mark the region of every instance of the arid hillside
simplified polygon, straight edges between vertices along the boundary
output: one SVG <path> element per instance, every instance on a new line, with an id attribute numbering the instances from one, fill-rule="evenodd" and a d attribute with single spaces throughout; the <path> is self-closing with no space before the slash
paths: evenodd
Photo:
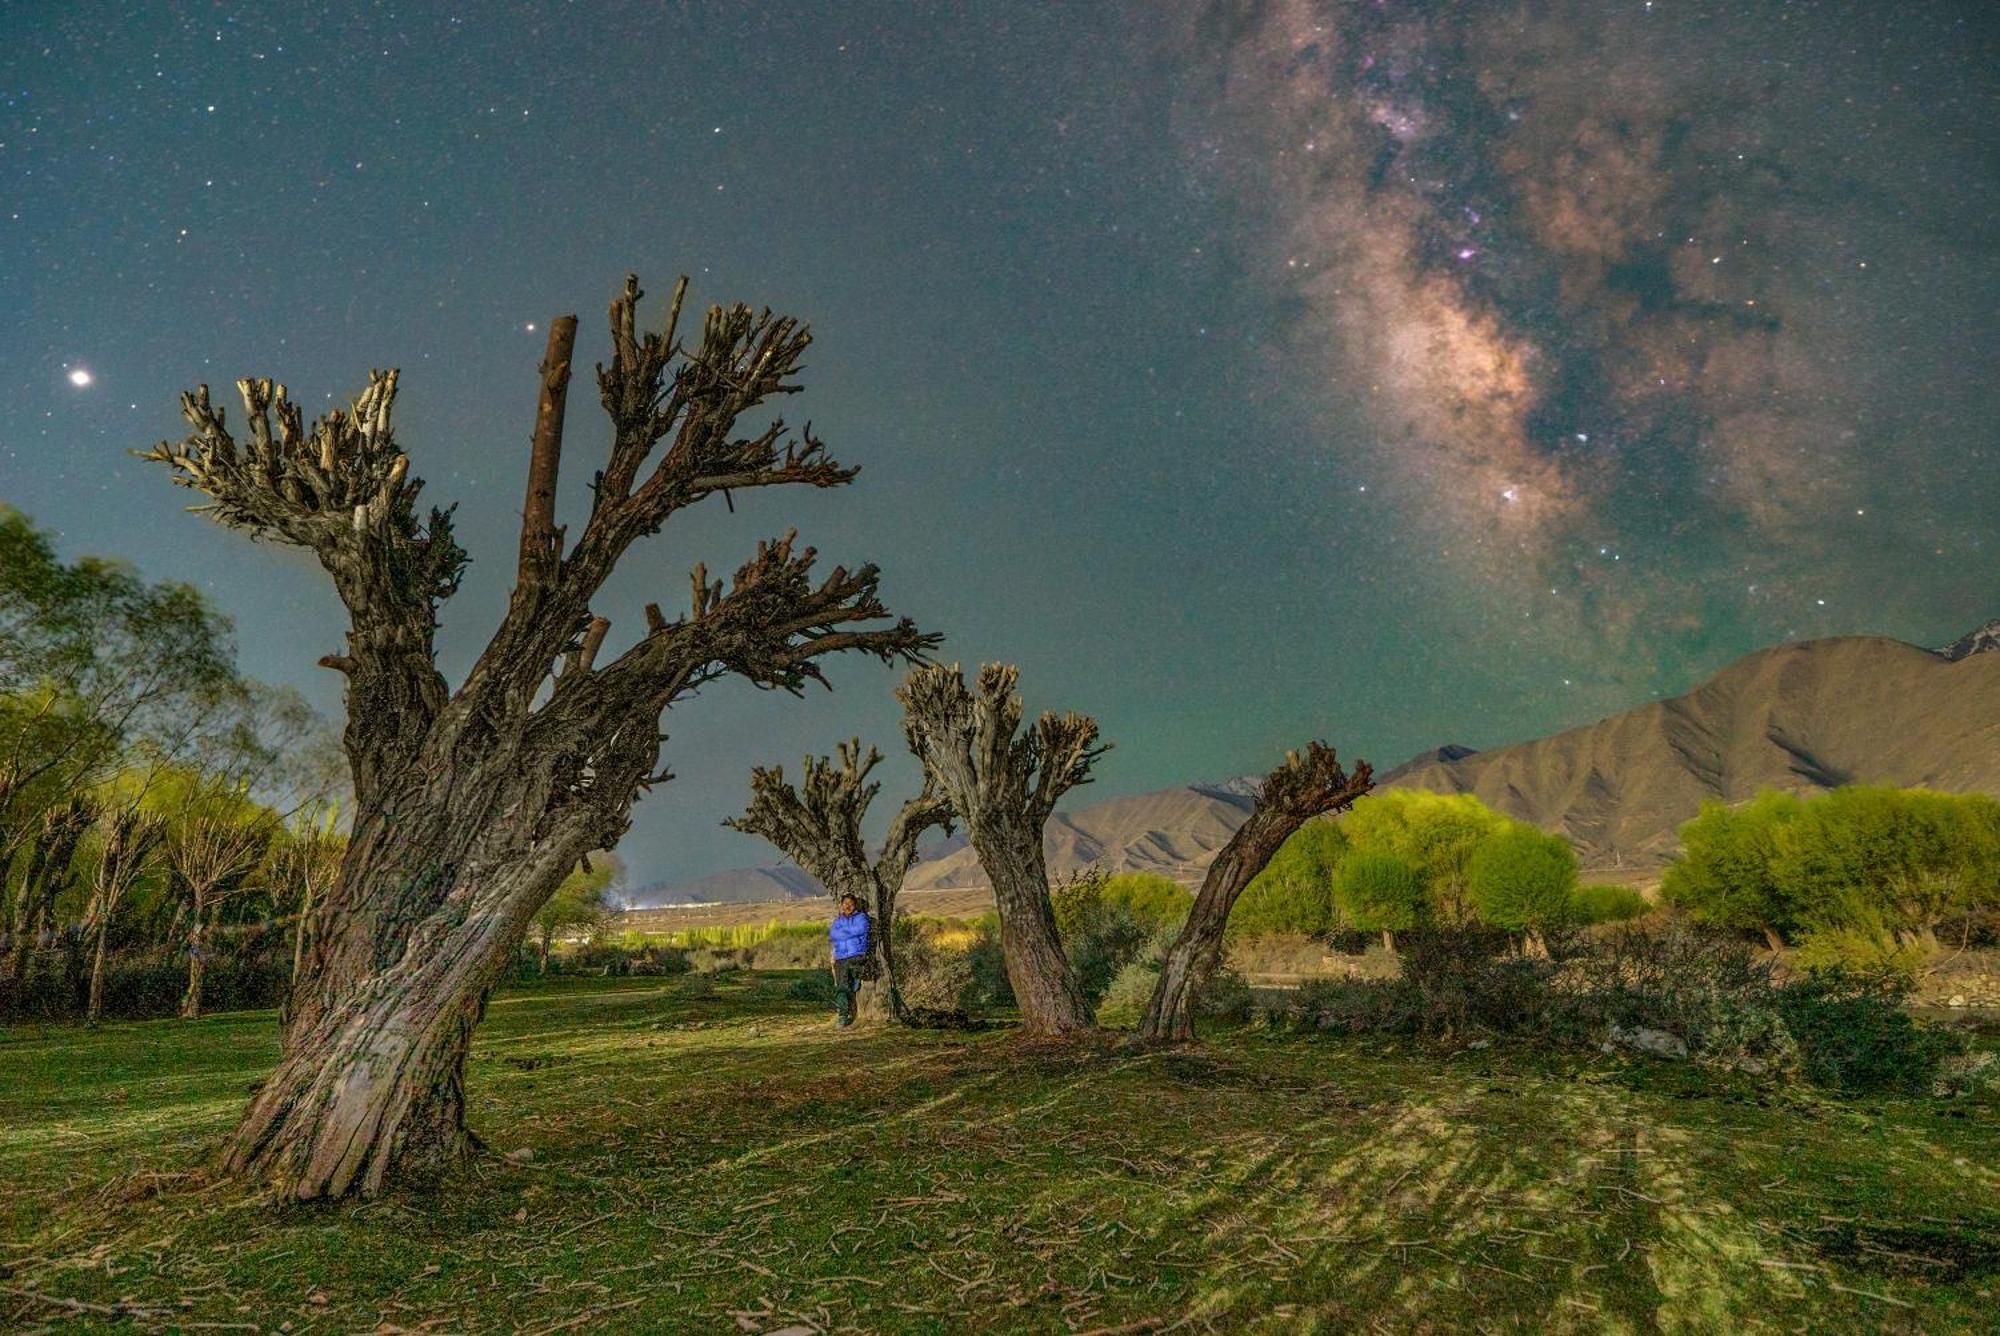
<path id="1" fill-rule="evenodd" d="M 2000 651 L 2000 625 L 1995 623 L 1938 652 L 1883 637 L 1850 637 L 1780 645 L 1744 657 L 1683 696 L 1650 703 L 1556 735 L 1478 752 L 1445 745 L 1381 773 L 1380 783 L 1475 795 L 1502 812 L 1564 834 L 1577 844 L 1591 876 L 1647 881 L 1674 851 L 1677 829 L 1708 797 L 1740 802 L 1766 786 L 1804 792 L 1857 781 L 2000 793 Z M 1178 787 L 1095 803 L 1054 817 L 1045 837 L 1050 872 L 1059 878 L 1094 865 L 1109 872 L 1148 871 L 1192 885 L 1249 811 L 1248 786 L 1232 783 Z M 641 903 L 760 902 L 820 894 L 816 883 L 788 864 L 775 864 L 642 891 Z M 912 869 L 907 884 L 912 891 L 974 891 L 986 885 L 976 859 L 960 837 L 943 843 Z"/>

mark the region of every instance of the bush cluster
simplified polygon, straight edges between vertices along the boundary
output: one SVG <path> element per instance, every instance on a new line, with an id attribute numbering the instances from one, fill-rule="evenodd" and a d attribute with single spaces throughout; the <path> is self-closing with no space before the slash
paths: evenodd
<path id="1" fill-rule="evenodd" d="M 1469 1039 L 1481 1035 L 1520 1035 L 1580 1046 L 1604 1043 L 1608 1037 L 1651 1031 L 1679 1042 L 1700 1063 L 1782 1078 L 1796 1078 L 1847 1094 L 1889 1090 L 1917 1093 L 1930 1089 L 1947 1059 L 1963 1047 L 1953 1033 L 1916 1022 L 1904 1008 L 1905 986 L 1893 976 L 1811 972 L 1787 979 L 1736 936 L 1671 924 L 1661 930 L 1627 927 L 1592 939 L 1565 960 L 1509 952 L 1506 935 L 1476 928 L 1413 931 L 1402 945 L 1402 975 L 1386 980 L 1319 980 L 1299 990 L 1295 1015 L 1309 1028 Z"/>
<path id="2" fill-rule="evenodd" d="M 1565 839 L 1503 816 L 1472 796 L 1397 789 L 1369 795 L 1342 818 L 1312 821 L 1294 835 L 1246 890 L 1231 914 L 1229 931 L 1236 939 L 1289 932 L 1322 938 L 1481 926 L 1508 932 L 1523 940 L 1641 915 L 1650 908 L 1638 891 L 1610 886 L 1579 887 L 1575 854 Z"/>
<path id="3" fill-rule="evenodd" d="M 1661 894 L 1700 923 L 1758 934 L 1773 947 L 1796 946 L 1801 965 L 1908 976 L 1937 943 L 1940 928 L 1949 924 L 1967 941 L 1979 917 L 2000 908 L 2000 804 L 1988 796 L 1856 785 L 1807 798 L 1768 791 L 1737 807 L 1711 801 L 1681 829 L 1683 852 L 1667 870 Z"/>

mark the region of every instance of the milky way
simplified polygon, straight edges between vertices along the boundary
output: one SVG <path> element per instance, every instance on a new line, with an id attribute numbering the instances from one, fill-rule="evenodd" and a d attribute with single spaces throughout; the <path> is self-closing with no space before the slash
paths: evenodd
<path id="1" fill-rule="evenodd" d="M 1897 354 L 1859 346 L 1882 317 L 1867 294 L 1870 239 L 1911 221 L 1907 209 L 1858 192 L 1843 177 L 1856 145 L 1825 146 L 1801 124 L 1815 95 L 1838 103 L 1839 72 L 1819 90 L 1759 49 L 1785 20 L 1775 7 L 1764 25 L 1670 18 L 1650 5 L 1421 6 L 1297 0 L 1271 6 L 1210 8 L 1180 34 L 1189 75 L 1181 131 L 1196 170 L 1239 206 L 1246 268 L 1282 294 L 1288 314 L 1271 336 L 1301 402 L 1363 408 L 1374 438 L 1361 467 L 1379 469 L 1422 531 L 1504 587 L 1547 589 L 1611 642 L 1640 620 L 1701 615 L 1687 603 L 1638 594 L 1627 560 L 1644 555 L 1654 578 L 1724 578 L 1740 600 L 1802 598 L 1842 538 L 1841 519 L 1865 518 L 1874 487 L 1862 422 Z"/>

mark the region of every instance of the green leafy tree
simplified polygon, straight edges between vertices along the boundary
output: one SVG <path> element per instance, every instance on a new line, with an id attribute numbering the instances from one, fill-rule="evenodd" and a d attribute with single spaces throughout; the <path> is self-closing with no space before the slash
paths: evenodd
<path id="1" fill-rule="evenodd" d="M 622 868 L 613 855 L 601 852 L 593 855 L 569 874 L 533 918 L 533 929 L 537 945 L 539 972 L 546 975 L 553 942 L 558 934 L 575 929 L 592 928 L 604 922 L 613 911 L 611 889 L 621 876 Z"/>
<path id="2" fill-rule="evenodd" d="M 1233 936 L 1256 936 L 1276 933 L 1327 934 L 1340 925 L 1334 889 L 1335 873 L 1351 844 L 1341 822 L 1324 818 L 1307 822 L 1280 848 L 1263 871 L 1246 888 L 1231 912 L 1229 927 Z"/>
<path id="3" fill-rule="evenodd" d="M 1663 875 L 1662 898 L 1686 911 L 1694 920 L 1714 926 L 1761 932 L 1772 950 L 1782 949 L 1785 935 L 1798 925 L 1797 907 L 1788 890 L 1771 875 L 1778 831 L 1797 818 L 1802 804 L 1794 795 L 1766 790 L 1744 804 L 1732 806 L 1713 800 L 1703 804 L 1698 814 L 1680 828 L 1682 851 Z"/>
<path id="4" fill-rule="evenodd" d="M 2000 877 L 2000 806 L 1987 796 L 1859 785 L 1844 787 L 1802 803 L 1795 818 L 1773 833 L 1769 878 L 1795 910 L 1800 925 L 1808 935 L 1835 933 L 1872 935 L 1886 947 L 1892 941 L 1934 948 L 1936 927 L 1942 920 L 1994 902 Z"/>
<path id="5" fill-rule="evenodd" d="M 158 754 L 180 755 L 218 706 L 246 689 L 234 665 L 229 623 L 193 586 L 169 582 L 149 584 L 124 564 L 87 556 L 64 563 L 50 538 L 16 510 L 0 505 L 0 885 L 5 885 L 15 856 L 42 828 L 42 813 L 98 782 L 122 764 L 129 749 L 142 743 Z"/>
<path id="6" fill-rule="evenodd" d="M 1538 938 L 1574 922 L 1573 897 L 1578 883 L 1576 854 L 1566 839 L 1525 824 L 1516 824 L 1485 839 L 1470 857 L 1466 873 L 1468 892 L 1482 922 L 1509 932 Z"/>
<path id="7" fill-rule="evenodd" d="M 1428 919 L 1444 926 L 1460 926 L 1472 922 L 1477 913 L 1469 898 L 1468 869 L 1473 855 L 1485 841 L 1507 827 L 1509 821 L 1470 794 L 1438 794 L 1420 790 L 1391 789 L 1363 799 L 1341 822 L 1354 850 L 1388 853 L 1399 857 L 1419 873 L 1429 902 Z"/>
<path id="8" fill-rule="evenodd" d="M 1431 922 L 1433 906 L 1422 870 L 1406 857 L 1381 849 L 1363 848 L 1352 850 L 1338 866 L 1333 887 L 1344 916 L 1357 928 L 1381 931 L 1384 945 L 1393 949 L 1393 933 L 1421 926 Z"/>

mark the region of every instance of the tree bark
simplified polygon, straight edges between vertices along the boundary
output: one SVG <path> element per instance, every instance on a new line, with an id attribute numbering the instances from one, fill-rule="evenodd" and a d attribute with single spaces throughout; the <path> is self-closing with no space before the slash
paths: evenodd
<path id="1" fill-rule="evenodd" d="M 377 371 L 353 405 L 306 426 L 301 409 L 271 380 L 239 380 L 247 439 L 231 436 L 203 385 L 181 398 L 193 435 L 146 453 L 214 502 L 206 509 L 221 522 L 313 551 L 350 614 L 346 651 L 320 660 L 347 678 L 346 748 L 355 792 L 353 828 L 340 869 L 302 940 L 279 1066 L 248 1109 L 225 1157 L 231 1172 L 274 1182 L 299 1199 L 377 1192 L 395 1174 L 429 1172 L 461 1159 L 473 1143 L 463 1124 L 463 1067 L 472 1030 L 533 917 L 587 852 L 614 847 L 641 792 L 659 782 L 660 715 L 700 684 L 728 675 L 796 693 L 823 677 L 819 658 L 854 649 L 891 663 L 916 658 L 937 642 L 904 618 L 884 627 L 874 566 L 814 573 L 815 553 L 790 535 L 762 542 L 728 585 L 696 567 L 691 609 L 673 622 L 649 612 L 646 635 L 608 665 L 595 662 L 607 628 L 590 606 L 631 544 L 706 497 L 777 485 L 842 486 L 854 477 L 807 431 L 793 438 L 781 419 L 739 436 L 738 418 L 789 392 L 811 336 L 799 321 L 742 306 L 710 308 L 695 348 L 676 337 L 683 279 L 663 333 L 638 331 L 636 277 L 610 305 L 613 361 L 596 374 L 614 436 L 583 534 L 570 546 L 554 518 L 574 319 L 555 321 L 542 368 L 515 584 L 503 619 L 455 693 L 435 668 L 437 607 L 454 592 L 466 563 L 447 510 L 416 511 L 417 480 L 390 427 L 398 373 Z"/>
<path id="2" fill-rule="evenodd" d="M 1024 708 L 1016 689 L 1019 671 L 1010 665 L 990 664 L 981 667 L 975 690 L 968 690 L 959 665 L 926 664 L 912 670 L 897 693 L 903 704 L 905 736 L 928 776 L 962 821 L 995 893 L 1007 972 L 1028 1033 L 1063 1035 L 1093 1028 L 1093 1018 L 1058 938 L 1050 899 L 1042 832 L 1061 794 L 1088 781 L 1092 765 L 1104 751 L 1095 721 L 1081 714 L 1045 712 L 1032 729 L 1020 734 Z"/>
<path id="3" fill-rule="evenodd" d="M 201 1014 L 203 979 L 205 968 L 205 913 L 202 905 L 198 899 L 194 906 L 188 941 L 189 956 L 188 981 L 180 1009 L 182 1019 L 198 1019 Z"/>
<path id="4" fill-rule="evenodd" d="M 1094 1026 L 1093 1016 L 1060 943 L 1052 908 L 1040 831 L 1035 830 L 1031 844 L 1025 837 L 986 836 L 973 827 L 970 839 L 993 886 L 1000 925 L 1000 936 L 1007 975 L 1026 1030 L 1032 1033 L 1056 1035 L 1086 1031 Z"/>
<path id="5" fill-rule="evenodd" d="M 106 967 L 106 949 L 110 915 L 106 914 L 97 925 L 86 1011 L 86 1025 L 95 1026 L 101 1021 L 103 1010 L 103 998 Z"/>
<path id="6" fill-rule="evenodd" d="M 1182 930 L 1163 958 L 1161 974 L 1138 1033 L 1145 1042 L 1182 1042 L 1193 1038 L 1193 1015 L 1197 998 L 1220 961 L 1228 917 L 1242 891 L 1267 865 L 1277 850 L 1311 817 L 1346 807 L 1372 787 L 1372 769 L 1362 761 L 1351 778 L 1342 770 L 1332 749 L 1315 741 L 1303 755 L 1294 751 L 1266 777 L 1250 815 L 1211 863 Z"/>

